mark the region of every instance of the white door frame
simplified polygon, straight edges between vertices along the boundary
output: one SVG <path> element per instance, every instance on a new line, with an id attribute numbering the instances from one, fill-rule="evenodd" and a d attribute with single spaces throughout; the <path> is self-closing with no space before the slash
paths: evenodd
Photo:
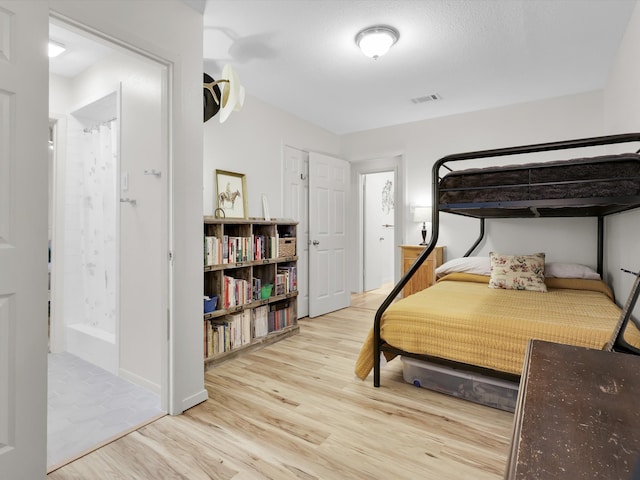
<path id="1" fill-rule="evenodd" d="M 65 267 L 63 252 L 55 246 L 64 244 L 64 228 L 60 228 L 59 222 L 64 221 L 58 218 L 58 206 L 64 202 L 64 188 L 60 188 L 65 179 L 60 179 L 58 173 L 66 168 L 66 143 L 60 140 L 66 137 L 66 116 L 50 112 L 50 121 L 53 125 L 53 137 L 54 147 L 53 151 L 52 180 L 51 178 L 53 196 L 50 200 L 50 208 L 52 213 L 51 224 L 51 265 L 56 267 L 50 270 L 50 336 L 49 347 L 51 354 L 65 351 L 64 325 L 63 318 L 64 307 L 63 296 L 59 291 L 64 288 L 58 272 L 63 272 Z"/>
<path id="2" fill-rule="evenodd" d="M 122 41 L 100 31 L 51 10 L 49 16 L 50 20 L 61 24 L 65 27 L 97 38 L 116 48 L 120 48 L 153 61 L 164 69 L 162 84 L 162 110 L 161 114 L 163 143 L 161 148 L 164 168 L 161 173 L 165 178 L 165 193 L 162 197 L 162 203 L 159 207 L 166 213 L 163 217 L 162 251 L 169 252 L 173 251 L 172 222 L 173 224 L 171 177 L 172 179 L 173 159 L 171 153 L 170 143 L 172 127 L 171 116 L 171 99 L 170 95 L 173 64 L 167 60 L 126 42 Z M 166 288 L 165 294 L 158 300 L 163 303 L 162 310 L 167 312 L 166 321 L 161 321 L 159 327 L 161 331 L 162 344 L 161 349 L 161 382 L 160 393 L 161 409 L 170 413 L 177 410 L 171 404 L 171 395 L 173 380 L 170 366 L 173 361 L 170 348 L 171 340 L 171 332 L 170 325 L 173 314 L 172 297 L 172 261 L 167 257 L 162 270 L 163 282 Z"/>
<path id="3" fill-rule="evenodd" d="M 297 230 L 298 281 L 297 314 L 298 318 L 308 317 L 309 307 L 309 239 L 308 213 L 309 159 L 309 152 L 283 143 L 282 160 L 283 184 L 282 209 L 284 217 L 298 221 Z"/>
<path id="4" fill-rule="evenodd" d="M 353 281 L 355 292 L 362 293 L 364 289 L 364 207 L 363 203 L 364 193 L 364 184 L 363 179 L 366 174 L 390 171 L 394 172 L 394 245 L 397 247 L 403 243 L 405 203 L 404 178 L 403 167 L 404 159 L 402 154 L 398 154 L 369 160 L 365 160 L 352 163 L 352 182 L 356 182 L 356 185 L 352 185 L 352 189 L 355 193 L 355 202 L 357 215 L 355 251 L 354 258 L 356 263 L 354 270 L 357 276 Z M 394 248 L 394 284 L 400 280 L 400 248 Z"/>

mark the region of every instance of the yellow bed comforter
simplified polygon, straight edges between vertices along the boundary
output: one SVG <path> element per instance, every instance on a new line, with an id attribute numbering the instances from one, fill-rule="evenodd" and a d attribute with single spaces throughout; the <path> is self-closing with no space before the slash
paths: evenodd
<path id="1" fill-rule="evenodd" d="M 424 354 L 520 375 L 527 344 L 531 338 L 598 349 L 602 349 L 610 339 L 620 315 L 620 309 L 614 302 L 611 290 L 600 280 L 550 278 L 546 280 L 548 292 L 540 292 L 494 289 L 488 288 L 489 277 L 462 273 L 446 275 L 433 286 L 390 305 L 382 317 L 381 336 L 388 344 L 407 352 Z M 364 380 L 373 368 L 373 328 L 362 346 L 355 368 L 356 375 Z M 640 345 L 640 332 L 630 323 L 625 332 L 625 340 L 633 345 Z"/>

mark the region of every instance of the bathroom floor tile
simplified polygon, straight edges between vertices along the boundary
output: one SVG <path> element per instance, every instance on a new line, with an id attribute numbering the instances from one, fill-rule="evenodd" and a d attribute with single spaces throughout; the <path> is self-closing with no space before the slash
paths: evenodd
<path id="1" fill-rule="evenodd" d="M 49 467 L 62 464 L 116 436 L 146 422 L 164 413 L 160 408 L 160 399 L 158 395 L 128 381 L 118 377 L 71 354 L 65 352 L 48 355 L 48 432 L 47 463 Z"/>

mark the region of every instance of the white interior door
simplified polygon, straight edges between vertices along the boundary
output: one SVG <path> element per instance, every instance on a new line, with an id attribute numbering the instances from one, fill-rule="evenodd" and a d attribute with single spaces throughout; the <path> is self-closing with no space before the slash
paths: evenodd
<path id="1" fill-rule="evenodd" d="M 393 172 L 379 172 L 363 175 L 364 244 L 364 290 L 367 291 L 379 288 L 384 284 L 393 282 L 394 252 L 394 189 L 393 182 L 394 176 Z"/>
<path id="2" fill-rule="evenodd" d="M 309 256 L 309 227 L 308 216 L 309 182 L 308 178 L 309 166 L 309 153 L 286 145 L 283 151 L 283 216 L 298 221 L 297 229 L 298 283 L 298 295 L 297 299 L 298 311 L 298 318 L 306 317 L 309 313 L 308 266 Z"/>
<path id="3" fill-rule="evenodd" d="M 0 477 L 15 480 L 44 478 L 46 469 L 47 301 L 47 199 L 48 87 L 48 64 L 46 53 L 48 30 L 48 2 L 0 1 Z"/>
<path id="4" fill-rule="evenodd" d="M 392 258 L 393 283 L 395 283 L 400 279 L 401 273 L 400 266 L 401 262 L 399 245 L 403 245 L 404 231 L 403 225 L 404 211 L 404 188 L 401 180 L 404 176 L 403 171 L 403 159 L 401 155 L 391 157 L 384 157 L 357 162 L 352 165 L 352 176 L 351 187 L 357 191 L 357 195 L 351 197 L 356 201 L 356 209 L 358 213 L 358 220 L 354 225 L 356 242 L 354 247 L 355 251 L 352 259 L 355 284 L 355 292 L 364 292 L 365 260 L 366 240 L 364 231 L 365 221 L 364 190 L 363 185 L 365 177 L 369 174 L 384 172 L 390 172 L 393 183 L 393 220 L 389 223 L 394 225 L 392 235 L 389 231 L 389 240 L 393 245 Z M 385 241 L 387 236 L 385 231 Z"/>
<path id="5" fill-rule="evenodd" d="M 349 189 L 350 164 L 344 160 L 313 152 L 309 153 L 309 317 L 314 317 L 349 306 L 350 302 L 350 291 L 347 284 L 347 247 L 348 243 L 347 220 L 347 205 Z"/>

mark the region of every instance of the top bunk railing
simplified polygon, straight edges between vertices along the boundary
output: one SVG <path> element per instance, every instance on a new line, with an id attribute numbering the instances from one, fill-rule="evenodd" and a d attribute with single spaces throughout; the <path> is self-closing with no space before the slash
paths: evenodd
<path id="1" fill-rule="evenodd" d="M 456 171 L 453 167 L 454 162 L 535 153 L 556 150 L 584 148 L 633 142 L 640 142 L 640 133 L 631 133 L 574 140 L 527 145 L 449 155 L 434 163 L 432 175 L 433 189 L 434 218 L 440 211 L 478 218 L 533 217 L 558 217 L 603 216 L 639 207 L 640 202 L 640 157 L 636 153 L 581 158 L 559 161 L 518 164 Z M 566 179 L 561 172 L 570 172 Z M 622 181 L 628 188 L 622 188 Z"/>

